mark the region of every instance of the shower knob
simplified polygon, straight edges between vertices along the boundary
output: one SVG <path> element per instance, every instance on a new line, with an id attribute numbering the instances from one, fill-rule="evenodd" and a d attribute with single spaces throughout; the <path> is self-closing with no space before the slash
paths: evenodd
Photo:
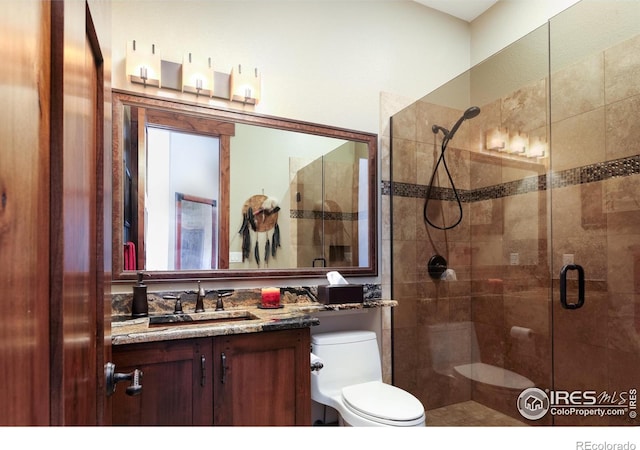
<path id="1" fill-rule="evenodd" d="M 443 274 L 447 268 L 447 260 L 440 255 L 435 254 L 431 257 L 428 262 L 428 270 L 429 274 L 432 279 L 440 279 Z"/>

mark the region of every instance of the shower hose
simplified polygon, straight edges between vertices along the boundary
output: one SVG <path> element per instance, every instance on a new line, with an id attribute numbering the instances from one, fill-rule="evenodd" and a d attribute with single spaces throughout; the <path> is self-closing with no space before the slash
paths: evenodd
<path id="1" fill-rule="evenodd" d="M 448 230 L 454 228 L 462 221 L 463 211 L 461 201 L 445 159 L 445 153 L 446 147 L 449 141 L 448 137 L 444 137 L 442 144 L 441 151 L 435 166 L 427 189 L 423 212 L 424 220 L 431 226 L 440 230 Z M 459 212 L 459 216 L 457 220 L 454 224 L 447 226 L 440 226 L 431 222 L 428 217 L 428 205 L 431 198 L 431 192 L 438 168 L 442 164 L 449 180 L 458 205 Z"/>

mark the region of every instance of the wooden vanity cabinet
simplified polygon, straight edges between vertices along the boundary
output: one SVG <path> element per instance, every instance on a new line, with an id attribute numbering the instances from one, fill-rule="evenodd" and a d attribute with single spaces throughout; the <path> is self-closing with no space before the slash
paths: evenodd
<path id="1" fill-rule="evenodd" d="M 159 425 L 171 426 L 186 425 L 230 425 L 275 426 L 311 425 L 310 374 L 310 328 L 296 329 L 179 340 L 113 346 L 113 359 L 117 373 L 130 373 L 137 368 L 143 372 L 140 395 L 126 396 L 127 381 L 119 382 L 112 397 L 112 425 L 134 425 L 138 426 Z"/>
<path id="2" fill-rule="evenodd" d="M 213 413 L 211 405 L 212 393 L 212 338 L 201 338 L 113 346 L 113 359 L 117 373 L 130 373 L 136 368 L 141 370 L 143 374 L 141 380 L 142 389 L 139 395 L 130 396 L 125 393 L 130 382 L 125 381 L 118 383 L 112 398 L 112 424 L 141 426 L 158 425 L 169 426 L 190 425 L 213 425 Z"/>
<path id="3" fill-rule="evenodd" d="M 310 374 L 310 329 L 300 329 L 222 336 L 216 337 L 214 341 L 214 424 L 219 425 L 275 426 L 311 425 Z"/>

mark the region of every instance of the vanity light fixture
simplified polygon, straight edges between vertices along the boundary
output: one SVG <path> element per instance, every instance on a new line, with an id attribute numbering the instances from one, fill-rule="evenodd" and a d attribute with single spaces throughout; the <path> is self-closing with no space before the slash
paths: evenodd
<path id="1" fill-rule="evenodd" d="M 531 158 L 543 158 L 547 155 L 548 145 L 546 141 L 537 136 L 532 139 L 533 140 L 527 153 L 527 156 Z"/>
<path id="2" fill-rule="evenodd" d="M 261 93 L 261 75 L 257 68 L 250 70 L 244 70 L 240 64 L 229 72 L 218 72 L 213 69 L 211 57 L 200 61 L 191 53 L 185 53 L 182 63 L 162 60 L 156 46 L 152 45 L 148 50 L 134 40 L 127 43 L 126 62 L 126 71 L 127 79 L 132 83 L 185 93 L 228 101 L 240 102 L 244 105 L 256 105 L 260 101 Z"/>
<path id="3" fill-rule="evenodd" d="M 182 72 L 182 91 L 210 97 L 213 95 L 214 87 L 214 72 L 212 66 L 211 57 L 206 60 L 197 60 L 189 53 L 183 57 Z"/>
<path id="4" fill-rule="evenodd" d="M 158 49 L 153 43 L 150 48 L 137 44 L 134 40 L 127 43 L 126 60 L 126 72 L 132 83 L 142 84 L 145 86 L 161 87 L 161 61 Z"/>
<path id="5" fill-rule="evenodd" d="M 485 145 L 487 150 L 500 151 L 507 151 L 506 145 L 509 140 L 508 130 L 506 128 L 496 127 L 491 129 L 486 132 L 486 136 Z"/>
<path id="6" fill-rule="evenodd" d="M 510 136 L 509 147 L 509 153 L 524 154 L 527 152 L 529 145 L 529 138 L 527 133 L 516 132 Z"/>
<path id="7" fill-rule="evenodd" d="M 256 67 L 253 71 L 249 70 L 243 70 L 241 65 L 237 65 L 237 70 L 233 68 L 230 75 L 230 100 L 254 105 L 259 102 L 261 93 L 261 77 Z"/>

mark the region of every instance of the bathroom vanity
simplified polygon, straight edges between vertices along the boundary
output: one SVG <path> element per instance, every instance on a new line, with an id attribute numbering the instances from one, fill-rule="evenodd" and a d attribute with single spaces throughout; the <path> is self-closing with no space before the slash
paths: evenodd
<path id="1" fill-rule="evenodd" d="M 112 397 L 112 425 L 200 425 L 311 426 L 310 365 L 310 328 L 319 324 L 319 319 L 313 315 L 318 312 L 395 306 L 397 302 L 389 300 L 374 300 L 361 303 L 324 305 L 314 302 L 284 305 L 277 309 L 262 309 L 244 304 L 233 305 L 223 311 L 181 315 L 178 320 L 171 314 L 150 313 L 150 317 L 132 319 L 126 316 L 114 317 L 112 325 L 112 343 L 113 361 L 118 373 L 132 373 L 137 369 L 142 372 L 140 383 L 142 387 L 137 395 L 127 395 L 128 382 L 119 383 Z"/>
<path id="2" fill-rule="evenodd" d="M 254 333 L 123 345 L 113 347 L 113 357 L 119 371 L 130 372 L 138 368 L 143 374 L 141 381 L 142 389 L 139 395 L 131 396 L 126 394 L 125 386 L 119 386 L 113 397 L 112 421 L 114 425 L 261 425 L 310 425 L 309 360 L 310 328 Z"/>

